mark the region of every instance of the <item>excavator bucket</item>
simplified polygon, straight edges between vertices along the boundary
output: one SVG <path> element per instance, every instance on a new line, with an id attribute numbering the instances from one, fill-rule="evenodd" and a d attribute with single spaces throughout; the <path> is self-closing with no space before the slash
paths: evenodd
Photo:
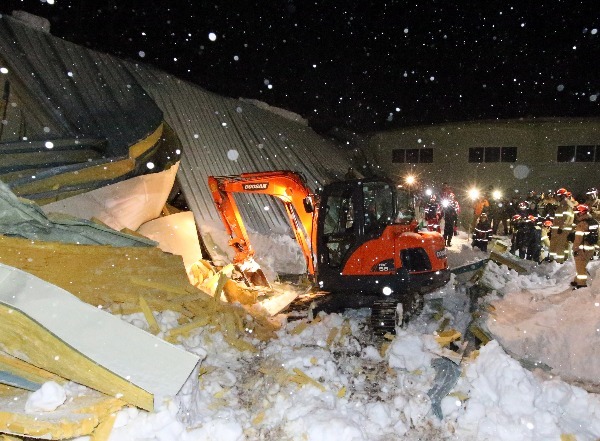
<path id="1" fill-rule="evenodd" d="M 235 264 L 234 265 L 235 270 L 241 275 L 246 285 L 251 286 L 263 287 L 272 288 L 266 276 L 258 264 L 254 260 L 252 257 L 248 257 L 243 262 Z"/>
<path id="2" fill-rule="evenodd" d="M 268 288 L 272 288 L 266 276 L 263 271 L 259 268 L 255 270 L 242 270 L 241 267 L 236 265 L 236 269 L 242 274 L 245 282 L 249 286 L 259 286 Z"/>

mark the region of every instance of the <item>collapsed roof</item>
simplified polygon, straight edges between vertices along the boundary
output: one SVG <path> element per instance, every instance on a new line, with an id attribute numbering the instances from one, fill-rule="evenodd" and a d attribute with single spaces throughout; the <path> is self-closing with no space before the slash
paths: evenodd
<path id="1" fill-rule="evenodd" d="M 13 18 L 4 16 L 0 20 L 0 67 L 4 67 L 0 79 L 5 91 L 3 104 L 6 123 L 0 133 L 0 180 L 4 180 L 17 195 L 36 200 L 41 205 L 141 174 L 161 171 L 181 159 L 177 180 L 204 237 L 203 225 L 214 224 L 222 228 L 207 185 L 207 176 L 286 169 L 302 173 L 312 188 L 343 177 L 351 163 L 345 150 L 333 141 L 318 135 L 300 118 L 290 113 L 248 100 L 222 97 L 149 66 L 125 61 L 72 44 Z M 249 230 L 264 234 L 291 234 L 284 209 L 270 197 L 239 195 L 241 209 Z"/>

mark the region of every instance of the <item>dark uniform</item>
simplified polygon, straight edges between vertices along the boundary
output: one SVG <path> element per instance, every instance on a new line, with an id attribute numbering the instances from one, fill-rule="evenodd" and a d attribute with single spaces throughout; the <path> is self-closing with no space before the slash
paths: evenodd
<path id="1" fill-rule="evenodd" d="M 537 262 L 541 262 L 542 240 L 542 233 L 541 222 L 538 222 L 538 218 L 530 214 L 526 222 L 527 228 L 525 235 L 526 246 L 525 251 L 525 259 Z"/>
<path id="2" fill-rule="evenodd" d="M 456 229 L 458 224 L 458 216 L 460 209 L 458 202 L 454 199 L 454 195 L 450 192 L 449 198 L 442 201 L 442 215 L 444 219 L 444 229 L 443 236 L 445 240 L 447 246 L 451 246 L 451 242 L 452 238 L 455 234 Z"/>
<path id="3" fill-rule="evenodd" d="M 486 213 L 482 213 L 479 217 L 478 221 L 475 226 L 472 237 L 472 246 L 478 248 L 482 251 L 486 252 L 488 244 L 492 234 L 492 229 L 491 224 Z"/>
<path id="4" fill-rule="evenodd" d="M 439 223 L 440 219 L 440 205 L 438 204 L 436 196 L 432 195 L 429 202 L 425 207 L 424 212 L 424 218 L 426 222 L 428 231 L 434 231 L 441 232 Z"/>

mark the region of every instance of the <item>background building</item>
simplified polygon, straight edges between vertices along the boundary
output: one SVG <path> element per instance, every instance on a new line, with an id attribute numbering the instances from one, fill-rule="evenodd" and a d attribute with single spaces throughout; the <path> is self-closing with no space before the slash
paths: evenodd
<path id="1" fill-rule="evenodd" d="M 600 118 L 577 119 L 569 118 L 538 119 L 479 121 L 413 127 L 375 134 L 368 141 L 367 153 L 371 161 L 376 164 L 382 173 L 403 184 L 409 174 L 416 178 L 415 186 L 428 186 L 440 190 L 442 183 L 448 183 L 453 189 L 463 206 L 463 222 L 469 211 L 465 208 L 471 206 L 466 194 L 472 188 L 486 189 L 491 186 L 509 197 L 534 190 L 539 193 L 565 187 L 576 195 L 584 193 L 587 188 L 600 184 Z"/>

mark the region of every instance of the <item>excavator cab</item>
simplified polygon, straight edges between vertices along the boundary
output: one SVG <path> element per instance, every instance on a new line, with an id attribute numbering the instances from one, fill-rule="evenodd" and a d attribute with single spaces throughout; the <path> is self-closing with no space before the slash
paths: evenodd
<path id="1" fill-rule="evenodd" d="M 448 280 L 447 264 L 443 239 L 437 234 L 418 232 L 412 201 L 407 191 L 384 179 L 372 178 L 336 182 L 326 185 L 320 194 L 320 202 L 316 219 L 316 239 L 318 252 L 316 270 L 316 281 L 321 289 L 336 293 L 337 298 L 348 307 L 370 307 L 376 299 L 383 298 L 398 302 L 427 286 L 431 288 L 444 283 Z"/>
<path id="2" fill-rule="evenodd" d="M 319 264 L 320 270 L 325 270 L 323 266 L 338 270 L 348 258 L 351 251 L 361 244 L 380 236 L 387 225 L 391 225 L 396 222 L 405 225 L 410 225 L 414 220 L 414 211 L 410 208 L 408 198 L 404 192 L 397 193 L 392 184 L 384 181 L 353 180 L 332 183 L 326 186 L 320 196 L 321 200 L 320 212 L 318 217 L 317 234 L 323 246 L 317 248 L 326 251 L 320 254 Z"/>

